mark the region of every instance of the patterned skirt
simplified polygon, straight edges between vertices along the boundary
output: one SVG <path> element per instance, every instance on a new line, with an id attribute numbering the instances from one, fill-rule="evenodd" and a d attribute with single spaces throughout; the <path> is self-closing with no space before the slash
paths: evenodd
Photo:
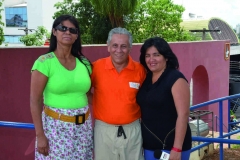
<path id="1" fill-rule="evenodd" d="M 52 118 L 48 116 L 42 111 L 42 119 L 44 132 L 48 140 L 49 144 L 49 155 L 45 156 L 37 152 L 37 141 L 36 139 L 35 152 L 35 160 L 93 160 L 93 131 L 91 115 L 90 113 L 88 118 L 84 124 L 77 125 L 74 123 L 65 122 L 58 120 Z M 62 114 L 72 116 L 80 114 L 86 113 L 89 108 L 87 105 L 86 107 L 79 109 L 60 109 L 49 107 L 54 111 Z"/>

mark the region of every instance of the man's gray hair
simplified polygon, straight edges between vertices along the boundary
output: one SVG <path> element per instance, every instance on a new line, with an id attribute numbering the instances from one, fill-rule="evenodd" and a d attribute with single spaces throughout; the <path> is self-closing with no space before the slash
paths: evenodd
<path id="1" fill-rule="evenodd" d="M 128 36 L 129 40 L 129 45 L 131 49 L 133 40 L 132 35 L 128 30 L 124 28 L 118 27 L 119 28 L 114 28 L 110 31 L 108 35 L 107 44 L 109 45 L 112 38 L 112 35 L 115 34 L 123 34 Z"/>

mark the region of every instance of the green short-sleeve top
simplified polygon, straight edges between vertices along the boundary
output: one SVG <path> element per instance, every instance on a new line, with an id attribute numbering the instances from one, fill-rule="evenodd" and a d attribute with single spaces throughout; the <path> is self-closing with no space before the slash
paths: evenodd
<path id="1" fill-rule="evenodd" d="M 43 93 L 44 101 L 45 105 L 57 108 L 69 109 L 73 109 L 82 108 L 88 105 L 88 101 L 86 93 L 89 91 L 91 84 L 90 75 L 92 71 L 90 63 L 85 59 L 81 60 L 84 62 L 80 62 L 78 58 L 76 58 L 76 67 L 72 70 L 68 70 L 60 63 L 58 59 L 55 55 L 54 52 L 50 52 L 50 53 L 40 56 L 35 62 L 31 70 L 37 70 L 46 76 L 48 80 Z M 86 65 L 82 64 L 85 63 Z"/>

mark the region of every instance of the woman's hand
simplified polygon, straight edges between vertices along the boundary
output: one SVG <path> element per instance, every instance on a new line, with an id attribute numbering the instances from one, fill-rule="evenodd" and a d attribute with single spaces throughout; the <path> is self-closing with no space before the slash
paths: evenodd
<path id="1" fill-rule="evenodd" d="M 173 150 L 171 150 L 169 160 L 181 160 L 181 152 L 177 152 Z"/>
<path id="2" fill-rule="evenodd" d="M 37 136 L 37 151 L 45 156 L 48 156 L 49 154 L 49 146 L 47 137 L 46 137 L 44 133 L 43 135 Z"/>

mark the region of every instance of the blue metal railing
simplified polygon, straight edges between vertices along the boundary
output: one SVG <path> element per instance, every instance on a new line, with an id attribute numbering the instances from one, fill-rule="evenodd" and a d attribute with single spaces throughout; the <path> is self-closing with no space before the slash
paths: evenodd
<path id="1" fill-rule="evenodd" d="M 234 95 L 233 95 L 209 101 L 192 106 L 190 109 L 192 111 L 199 108 L 210 105 L 215 103 L 219 103 L 218 110 L 219 108 L 219 137 L 215 138 L 208 138 L 196 136 L 193 136 L 192 139 L 193 141 L 197 141 L 206 142 L 192 148 L 191 151 L 192 152 L 197 150 L 214 142 L 216 143 L 220 143 L 220 160 L 223 160 L 223 143 L 234 144 L 240 144 L 240 140 L 233 140 L 229 137 L 232 135 L 240 132 L 240 129 L 230 132 L 230 125 L 240 123 L 240 122 L 230 122 L 230 114 L 228 114 L 228 133 L 224 135 L 223 134 L 223 125 L 224 127 L 223 120 L 223 101 L 228 100 L 228 111 L 230 111 L 230 100 L 236 98 L 240 98 L 240 94 L 236 94 Z M 22 123 L 12 122 L 0 121 L 0 127 L 6 127 L 19 128 L 34 129 L 34 125 L 30 123 Z M 229 139 L 223 139 L 227 137 L 229 138 Z"/>
<path id="2" fill-rule="evenodd" d="M 230 113 L 229 115 L 230 109 L 230 100 L 236 98 L 240 98 L 240 94 L 237 94 L 233 95 L 225 97 L 212 100 L 202 103 L 195 105 L 191 107 L 190 108 L 191 111 L 196 109 L 199 108 L 213 104 L 218 103 L 219 119 L 219 137 L 215 138 L 211 138 L 199 137 L 193 136 L 192 139 L 193 141 L 197 141 L 206 142 L 204 143 L 192 148 L 191 151 L 192 152 L 197 150 L 201 148 L 210 144 L 210 142 L 220 143 L 220 156 L 220 160 L 223 160 L 224 155 L 223 148 L 223 143 L 234 144 L 240 144 L 240 140 L 222 139 L 226 137 L 230 138 L 231 135 L 235 134 L 240 132 L 240 129 L 236 130 L 237 131 L 230 132 L 229 126 L 230 122 Z M 223 101 L 225 101 L 228 100 L 228 132 L 230 133 L 223 135 Z"/>
<path id="3" fill-rule="evenodd" d="M 14 122 L 0 121 L 0 127 L 5 127 L 18 128 L 33 129 L 34 129 L 34 125 L 30 123 L 22 123 Z"/>

